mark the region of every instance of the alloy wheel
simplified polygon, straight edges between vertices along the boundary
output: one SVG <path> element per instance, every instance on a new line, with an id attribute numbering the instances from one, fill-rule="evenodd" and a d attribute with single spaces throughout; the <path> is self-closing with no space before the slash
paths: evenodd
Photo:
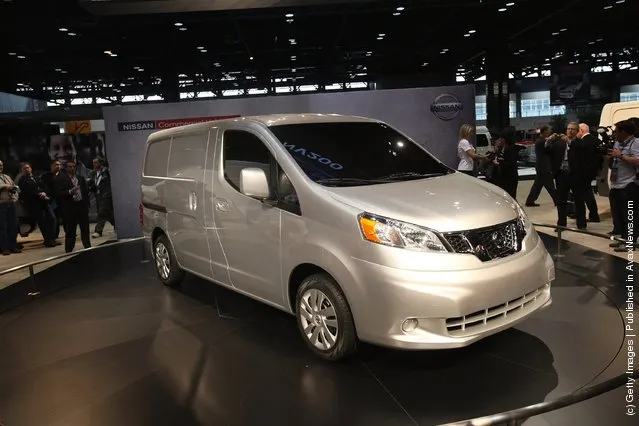
<path id="1" fill-rule="evenodd" d="M 308 289 L 302 296 L 300 300 L 299 313 L 304 334 L 312 345 L 318 349 L 323 351 L 327 351 L 333 348 L 337 342 L 339 335 L 339 328 L 337 314 L 335 307 L 332 302 L 325 293 L 317 289 Z"/>

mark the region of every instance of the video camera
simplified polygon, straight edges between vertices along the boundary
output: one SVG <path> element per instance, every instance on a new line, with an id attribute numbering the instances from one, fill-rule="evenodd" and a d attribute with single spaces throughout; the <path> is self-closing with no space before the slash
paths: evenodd
<path id="1" fill-rule="evenodd" d="M 605 154 L 609 154 L 613 150 L 615 142 L 613 130 L 611 126 L 602 126 L 597 129 L 598 138 L 599 142 L 598 150 Z"/>

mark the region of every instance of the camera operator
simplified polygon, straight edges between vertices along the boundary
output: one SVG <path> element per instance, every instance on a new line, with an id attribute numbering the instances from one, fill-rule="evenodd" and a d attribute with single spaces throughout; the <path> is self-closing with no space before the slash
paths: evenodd
<path id="1" fill-rule="evenodd" d="M 19 253 L 22 251 L 18 248 L 17 241 L 17 236 L 18 232 L 17 225 L 17 219 L 15 207 L 19 197 L 19 187 L 13 181 L 9 175 L 4 174 L 4 164 L 0 159 L 0 252 L 4 255 L 8 255 L 12 253 Z"/>
<path id="2" fill-rule="evenodd" d="M 609 197 L 613 222 L 613 230 L 611 234 L 620 235 L 624 240 L 629 241 L 634 245 L 636 240 L 634 225 L 629 223 L 629 209 L 636 210 L 635 206 L 639 198 L 639 179 L 638 175 L 639 163 L 639 144 L 635 135 L 637 130 L 632 120 L 625 120 L 615 124 L 614 134 L 616 141 L 610 155 L 611 160 L 610 167 L 610 173 L 611 188 Z M 619 252 L 626 251 L 626 245 L 616 242 L 609 245 Z M 632 200 L 633 206 L 629 205 Z"/>

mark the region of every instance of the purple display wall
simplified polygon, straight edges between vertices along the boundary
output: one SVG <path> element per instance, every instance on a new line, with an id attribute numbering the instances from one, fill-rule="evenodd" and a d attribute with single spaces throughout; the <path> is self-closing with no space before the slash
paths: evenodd
<path id="1" fill-rule="evenodd" d="M 364 91 L 230 99 L 124 106 L 104 107 L 104 114 L 108 156 L 112 173 L 113 195 L 118 237 L 123 238 L 141 236 L 138 208 L 140 200 L 140 172 L 144 154 L 145 141 L 151 133 L 161 129 L 219 117 L 290 113 L 328 113 L 363 116 L 384 121 L 401 131 L 420 144 L 449 166 L 455 167 L 458 161 L 456 151 L 459 127 L 464 123 L 475 124 L 474 85 L 374 91 Z"/>

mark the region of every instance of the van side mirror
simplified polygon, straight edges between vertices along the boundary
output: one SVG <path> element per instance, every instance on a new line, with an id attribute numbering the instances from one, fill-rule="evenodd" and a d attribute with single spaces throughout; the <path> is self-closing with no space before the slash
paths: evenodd
<path id="1" fill-rule="evenodd" d="M 269 199 L 270 194 L 268 180 L 264 171 L 259 168 L 243 168 L 240 173 L 240 192 L 247 196 L 261 200 Z"/>

